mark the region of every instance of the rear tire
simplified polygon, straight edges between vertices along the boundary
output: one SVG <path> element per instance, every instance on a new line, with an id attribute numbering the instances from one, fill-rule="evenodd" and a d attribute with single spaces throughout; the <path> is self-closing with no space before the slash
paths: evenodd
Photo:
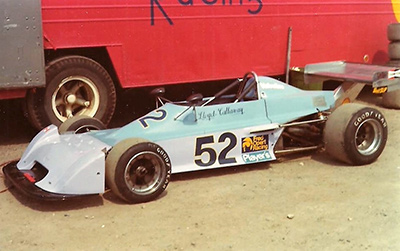
<path id="1" fill-rule="evenodd" d="M 111 188 L 112 192 L 122 199 L 129 203 L 140 203 L 150 201 L 156 199 L 166 188 L 169 182 L 171 173 L 171 166 L 169 157 L 163 149 L 158 145 L 143 139 L 128 139 L 120 142 L 111 149 L 106 159 L 106 179 L 107 185 Z"/>
<path id="2" fill-rule="evenodd" d="M 97 118 L 107 125 L 111 119 L 115 109 L 116 101 L 116 91 L 112 79 L 106 70 L 98 63 L 88 58 L 80 56 L 67 56 L 55 60 L 46 66 L 46 88 L 39 88 L 31 90 L 27 93 L 27 112 L 32 125 L 38 129 L 53 124 L 58 126 L 69 118 L 79 115 L 84 115 Z"/>
<path id="3" fill-rule="evenodd" d="M 383 94 L 382 97 L 382 105 L 388 108 L 399 109 L 400 109 L 400 90 L 396 90 L 394 91 L 388 92 Z"/>
<path id="4" fill-rule="evenodd" d="M 324 131 L 324 139 L 326 152 L 330 155 L 337 159 L 352 165 L 365 165 L 374 162 L 381 154 L 386 144 L 388 131 L 386 121 L 383 115 L 376 109 L 359 104 L 352 103 L 350 104 L 345 104 L 337 108 L 328 118 Z"/>

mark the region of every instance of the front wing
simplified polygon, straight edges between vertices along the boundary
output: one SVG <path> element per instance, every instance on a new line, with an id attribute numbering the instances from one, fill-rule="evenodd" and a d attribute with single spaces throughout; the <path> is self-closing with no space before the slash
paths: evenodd
<path id="1" fill-rule="evenodd" d="M 11 184 L 26 195 L 32 197 L 40 198 L 40 199 L 52 201 L 55 200 L 65 200 L 70 198 L 74 198 L 83 195 L 79 194 L 65 194 L 51 193 L 46 191 L 35 185 L 34 181 L 36 176 L 34 172 L 30 171 L 20 171 L 17 167 L 17 161 L 6 164 L 3 169 L 4 174 L 6 179 L 11 182 Z"/>
<path id="2" fill-rule="evenodd" d="M 88 135 L 82 134 L 73 134 L 59 135 L 57 126 L 51 125 L 40 132 L 31 142 L 18 163 L 13 162 L 4 167 L 3 171 L 7 179 L 11 181 L 18 188 L 29 195 L 44 198 L 50 197 L 61 198 L 72 197 L 78 195 L 86 195 L 103 193 L 105 188 L 105 160 L 106 152 L 112 147 Z"/>

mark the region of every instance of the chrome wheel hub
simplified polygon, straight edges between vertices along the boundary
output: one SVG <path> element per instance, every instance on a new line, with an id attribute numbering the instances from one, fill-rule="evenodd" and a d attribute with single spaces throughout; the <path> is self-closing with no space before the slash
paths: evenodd
<path id="1" fill-rule="evenodd" d="M 372 119 L 367 119 L 361 123 L 356 132 L 355 137 L 355 142 L 357 149 L 359 153 L 366 156 L 375 153 L 379 148 L 382 142 L 383 128 L 379 121 Z"/>
<path id="2" fill-rule="evenodd" d="M 58 87 L 54 92 L 52 96 L 51 101 L 52 109 L 56 117 L 62 122 L 63 122 L 67 119 L 77 115 L 86 115 L 92 117 L 96 114 L 99 108 L 100 102 L 100 96 L 99 91 L 95 84 L 89 79 L 85 77 L 81 76 L 71 76 L 62 80 Z"/>

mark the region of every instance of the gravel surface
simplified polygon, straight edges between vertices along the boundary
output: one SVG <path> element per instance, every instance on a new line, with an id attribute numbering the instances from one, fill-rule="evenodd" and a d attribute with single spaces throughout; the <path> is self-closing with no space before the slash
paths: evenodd
<path id="1" fill-rule="evenodd" d="M 166 192 L 158 199 L 149 203 L 132 205 L 125 204 L 109 191 L 104 194 L 70 201 L 44 202 L 25 197 L 12 188 L 8 189 L 0 172 L 0 250 L 234 250 L 400 250 L 400 111 L 378 107 L 386 117 L 389 127 L 389 138 L 384 152 L 376 162 L 367 166 L 353 167 L 337 162 L 322 152 L 315 152 L 310 155 L 299 155 L 274 162 L 230 168 L 173 175 Z M 0 163 L 19 158 L 30 140 L 35 134 L 17 108 L 19 101 L 0 101 Z M 365 95 L 358 102 L 368 101 L 373 106 L 380 104 L 379 98 Z M 117 117 L 126 117 L 132 104 L 128 102 L 117 113 Z M 113 121 L 114 125 L 125 122 Z"/>

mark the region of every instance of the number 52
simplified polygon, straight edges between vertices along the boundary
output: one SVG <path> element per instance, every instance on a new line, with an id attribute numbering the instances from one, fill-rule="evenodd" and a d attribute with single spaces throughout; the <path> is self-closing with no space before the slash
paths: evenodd
<path id="1" fill-rule="evenodd" d="M 217 152 L 213 148 L 204 146 L 207 144 L 214 144 L 214 138 L 211 134 L 210 136 L 201 137 L 196 139 L 195 156 L 198 158 L 195 158 L 195 163 L 199 166 L 205 167 L 213 165 L 217 159 Z M 229 132 L 221 134 L 218 140 L 218 143 L 222 143 L 228 141 L 229 141 L 228 145 L 222 149 L 218 156 L 218 160 L 219 164 L 229 164 L 236 163 L 235 157 L 227 157 L 228 153 L 235 147 L 237 143 L 237 139 L 235 135 Z M 207 162 L 204 162 L 201 157 L 204 153 L 208 154 L 209 158 Z"/>

